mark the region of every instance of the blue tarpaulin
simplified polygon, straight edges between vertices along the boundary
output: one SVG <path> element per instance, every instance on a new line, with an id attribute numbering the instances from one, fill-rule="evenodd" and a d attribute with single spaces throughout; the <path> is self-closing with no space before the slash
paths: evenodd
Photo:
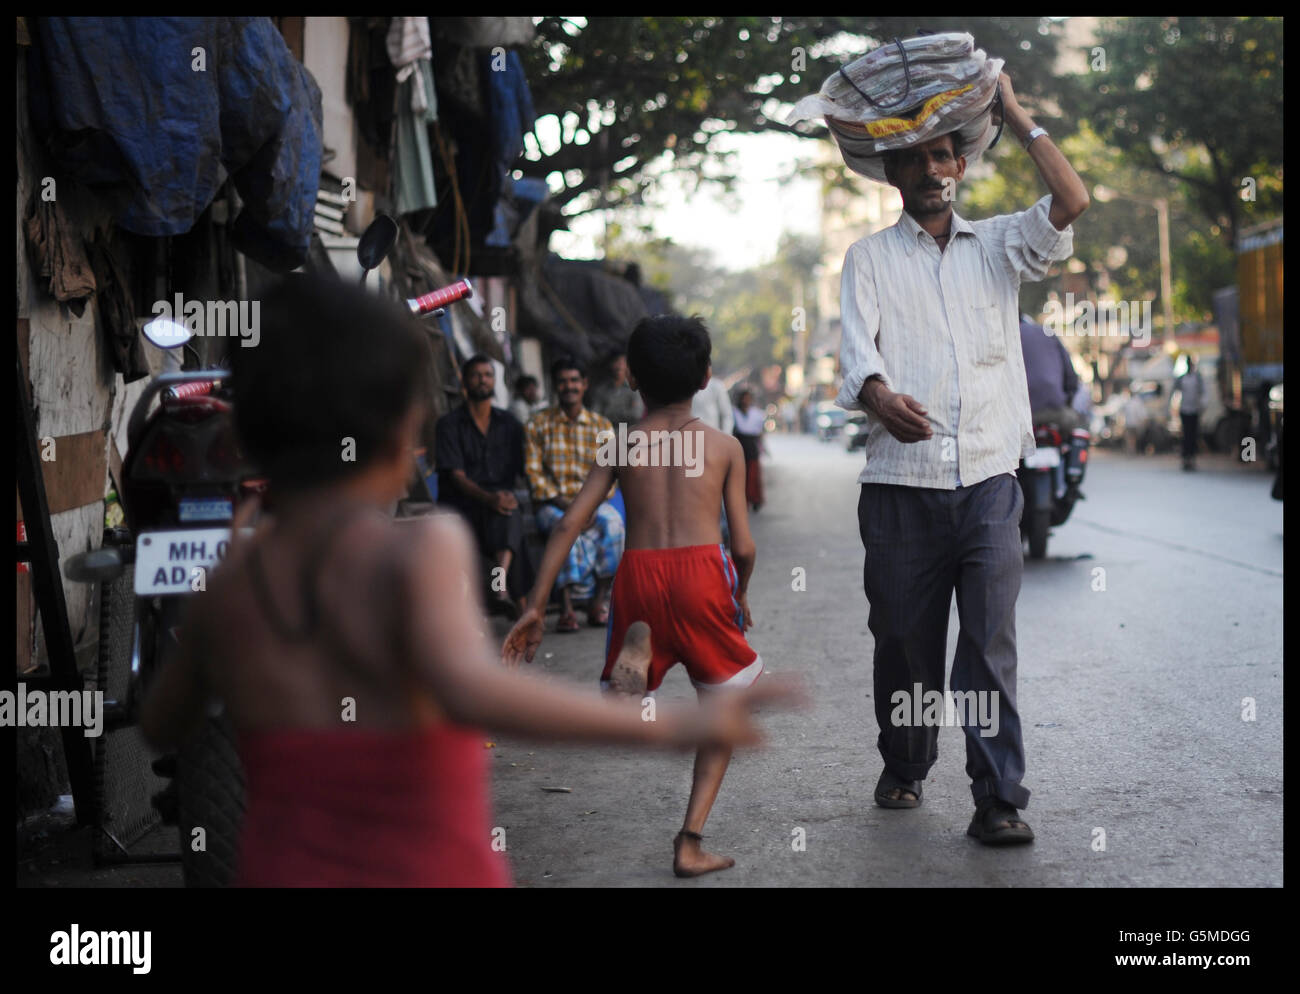
<path id="1" fill-rule="evenodd" d="M 295 268 L 305 262 L 311 239 L 322 152 L 321 93 L 307 69 L 294 58 L 270 18 L 37 17 L 29 72 L 31 117 L 57 165 L 83 184 L 113 193 L 120 227 L 149 237 L 187 233 L 214 198 L 224 178 L 222 168 L 230 175 L 245 205 L 231 231 L 237 248 L 278 272 Z"/>

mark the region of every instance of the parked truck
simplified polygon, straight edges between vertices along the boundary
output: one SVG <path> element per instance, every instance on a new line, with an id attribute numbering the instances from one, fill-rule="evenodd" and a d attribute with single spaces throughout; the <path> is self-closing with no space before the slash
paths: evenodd
<path id="1" fill-rule="evenodd" d="M 1234 416 L 1230 440 L 1241 458 L 1273 462 L 1277 447 L 1269 407 L 1269 390 L 1283 382 L 1283 219 L 1279 218 L 1241 231 L 1237 246 L 1237 285 L 1215 291 L 1213 302 L 1220 333 L 1221 360 L 1218 369 L 1219 385 L 1224 401 Z M 1253 449 L 1241 443 L 1248 436 L 1256 440 Z"/>

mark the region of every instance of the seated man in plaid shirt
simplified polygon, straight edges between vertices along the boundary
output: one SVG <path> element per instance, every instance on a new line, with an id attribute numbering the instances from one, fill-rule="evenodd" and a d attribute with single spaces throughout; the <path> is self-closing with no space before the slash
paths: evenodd
<path id="1" fill-rule="evenodd" d="M 533 416 L 526 428 L 525 468 L 540 530 L 546 535 L 559 523 L 596 461 L 599 433 L 614 430 L 609 420 L 582 405 L 588 383 L 584 367 L 574 358 L 561 358 L 550 367 L 557 403 Z M 574 589 L 595 582 L 595 591 L 587 614 L 591 626 L 604 626 L 608 620 L 608 593 L 624 547 L 624 523 L 617 510 L 605 499 L 571 549 L 556 582 L 562 593 L 562 612 L 556 632 L 572 632 L 580 628 L 572 604 Z"/>

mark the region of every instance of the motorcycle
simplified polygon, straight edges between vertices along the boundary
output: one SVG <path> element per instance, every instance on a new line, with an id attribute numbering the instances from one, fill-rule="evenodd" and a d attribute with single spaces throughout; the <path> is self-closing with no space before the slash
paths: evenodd
<path id="1" fill-rule="evenodd" d="M 217 368 L 164 373 L 149 383 L 130 414 L 120 491 L 126 526 L 106 531 L 102 548 L 70 557 L 64 564 L 65 577 L 75 582 L 112 583 L 133 566 L 133 615 L 130 653 L 116 652 L 101 638 L 101 682 L 116 688 L 121 699 L 104 700 L 105 734 L 137 724 L 140 702 L 153 677 L 179 646 L 179 628 L 187 597 L 205 589 L 207 576 L 219 565 L 229 545 L 231 524 L 243 500 L 266 493 L 266 482 L 241 451 L 234 424 L 228 368 Z M 185 886 L 228 886 L 234 877 L 244 805 L 244 781 L 232 727 L 219 702 L 212 702 L 203 730 L 177 751 L 153 760 L 153 773 L 171 782 L 151 800 L 164 824 L 178 826 Z M 357 250 L 363 278 L 385 258 L 397 235 L 396 223 L 381 214 L 360 239 Z M 413 315 L 440 314 L 447 305 L 473 296 L 470 282 L 463 280 L 406 302 Z M 141 329 L 151 343 L 162 349 L 190 349 L 191 331 L 183 325 L 160 317 Z"/>
<path id="2" fill-rule="evenodd" d="M 1045 558 L 1050 528 L 1065 523 L 1076 501 L 1086 498 L 1080 489 L 1086 470 L 1091 440 L 1091 433 L 1085 428 L 1074 428 L 1068 436 L 1063 436 L 1060 427 L 1054 424 L 1037 424 L 1033 428 L 1037 451 L 1021 461 L 1017 474 L 1025 498 L 1021 524 L 1021 536 L 1028 541 L 1030 559 Z"/>

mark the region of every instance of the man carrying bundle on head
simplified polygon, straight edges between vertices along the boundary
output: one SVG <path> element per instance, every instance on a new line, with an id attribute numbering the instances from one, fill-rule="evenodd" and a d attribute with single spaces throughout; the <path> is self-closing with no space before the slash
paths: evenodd
<path id="1" fill-rule="evenodd" d="M 977 810 L 967 832 L 987 844 L 1032 842 L 1033 832 L 1018 814 L 1031 795 L 1022 785 L 1025 757 L 1016 694 L 1015 606 L 1024 562 L 1019 526 L 1024 500 L 1016 476 L 1019 459 L 1035 449 L 1017 319 L 1020 281 L 1041 279 L 1072 252 L 1072 223 L 1090 204 L 1083 182 L 1048 136 L 1019 105 L 1000 60 L 987 60 L 968 35 L 935 35 L 888 44 L 831 77 L 819 94 L 801 101 L 791 118 L 822 112 L 851 170 L 900 189 L 905 212 L 895 225 L 852 244 L 842 269 L 841 407 L 869 412 L 869 429 L 858 514 L 874 648 L 874 698 L 884 767 L 874 797 L 882 808 L 916 808 L 922 803 L 922 783 L 937 757 L 938 720 L 916 720 L 921 705 L 910 697 L 942 695 L 950 604 L 956 591 L 961 630 L 952 671 L 951 692 L 966 706 L 967 769 Z M 1023 144 L 1051 193 L 1023 212 L 970 222 L 952 210 L 957 185 L 1006 125 Z M 976 709 L 988 721 L 969 721 Z"/>

